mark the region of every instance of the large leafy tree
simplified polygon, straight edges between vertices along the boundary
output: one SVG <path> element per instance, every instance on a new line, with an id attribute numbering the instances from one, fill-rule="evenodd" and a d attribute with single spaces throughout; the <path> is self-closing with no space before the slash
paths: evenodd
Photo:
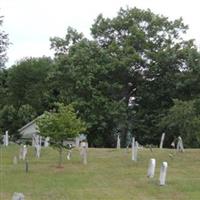
<path id="1" fill-rule="evenodd" d="M 48 75 L 52 69 L 53 67 L 53 62 L 50 58 L 44 57 L 40 57 L 42 58 L 26 58 L 20 61 L 15 65 L 10 68 L 9 67 L 8 74 L 7 82 L 8 88 L 8 102 L 13 105 L 17 110 L 23 105 L 29 104 L 38 114 L 41 114 L 44 110 L 48 109 L 48 99 L 50 98 L 48 95 L 47 88 L 48 84 L 46 80 L 47 80 Z"/>
<path id="2" fill-rule="evenodd" d="M 183 101 L 175 99 L 174 102 L 174 106 L 171 107 L 168 112 L 161 120 L 159 124 L 159 128 L 165 129 L 166 135 L 166 143 L 171 144 L 169 143 L 173 141 L 173 139 L 179 137 L 177 136 L 182 136 L 185 146 L 190 147 L 199 147 L 200 143 L 200 101 L 199 99 L 187 101 Z"/>
<path id="3" fill-rule="evenodd" d="M 105 18 L 101 15 L 97 18 L 95 23 L 92 28 L 92 32 L 99 45 L 107 51 L 112 57 L 117 69 L 121 69 L 122 73 L 118 70 L 118 73 L 122 76 L 118 79 L 123 80 L 121 94 L 124 96 L 127 107 L 131 97 L 135 98 L 134 104 L 136 115 L 131 120 L 134 125 L 135 134 L 141 142 L 158 143 L 159 130 L 156 125 L 159 120 L 160 116 L 164 115 L 167 109 L 173 105 L 172 98 L 177 96 L 176 89 L 178 75 L 187 67 L 188 54 L 184 53 L 195 47 L 192 41 L 184 41 L 182 38 L 182 33 L 186 33 L 187 27 L 183 24 L 182 19 L 171 21 L 167 18 L 162 16 L 156 15 L 149 10 L 146 11 L 135 8 L 133 9 L 121 9 L 118 14 L 118 16 L 112 19 Z"/>
<path id="4" fill-rule="evenodd" d="M 9 35 L 5 33 L 2 29 L 3 18 L 4 17 L 0 16 L 0 68 L 4 67 L 4 65 L 7 60 L 6 51 L 8 47 L 9 43 L 8 36 Z"/>
<path id="5" fill-rule="evenodd" d="M 113 137 L 108 137 L 113 135 L 116 131 L 120 131 L 122 142 L 125 144 L 128 132 L 131 131 L 142 142 L 157 143 L 159 139 L 159 130 L 156 126 L 160 119 L 173 104 L 172 98 L 177 97 L 177 79 L 180 75 L 188 66 L 188 53 L 195 47 L 192 41 L 183 41 L 182 34 L 186 32 L 187 28 L 183 23 L 181 19 L 171 21 L 166 17 L 154 14 L 149 10 L 141 10 L 136 8 L 128 9 L 120 9 L 117 16 L 111 19 L 99 15 L 92 26 L 91 31 L 94 40 L 87 40 L 75 31 L 69 31 L 64 39 L 56 38 L 51 38 L 52 46 L 56 51 L 58 67 L 58 72 L 54 74 L 61 80 L 62 84 L 57 83 L 56 88 L 59 88 L 60 99 L 69 102 L 75 102 L 76 106 L 80 113 L 90 125 L 90 135 L 95 132 L 95 137 L 90 138 L 93 142 L 96 137 L 103 141 L 104 145 L 111 146 Z M 106 143 L 107 138 L 109 142 Z"/>
<path id="6" fill-rule="evenodd" d="M 41 116 L 38 118 L 37 122 L 38 128 L 39 126 L 40 135 L 47 137 L 47 136 L 50 137 L 50 141 L 52 146 L 56 148 L 59 152 L 60 157 L 59 158 L 59 166 L 61 166 L 62 162 L 62 156 L 63 148 L 65 148 L 64 143 L 65 140 L 76 137 L 78 134 L 84 132 L 86 129 L 86 124 L 79 118 L 77 116 L 74 109 L 73 109 L 72 105 L 65 106 L 62 104 L 59 103 L 55 104 L 55 111 L 50 112 L 46 112 Z"/>

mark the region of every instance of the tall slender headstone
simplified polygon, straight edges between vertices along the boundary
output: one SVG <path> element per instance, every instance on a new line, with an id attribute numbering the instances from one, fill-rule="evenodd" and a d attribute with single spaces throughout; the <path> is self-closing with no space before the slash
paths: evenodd
<path id="1" fill-rule="evenodd" d="M 23 146 L 21 144 L 19 151 L 19 160 L 23 159 Z"/>
<path id="2" fill-rule="evenodd" d="M 36 153 L 36 157 L 39 158 L 40 158 L 41 148 L 42 147 L 38 144 L 36 144 L 35 147 Z"/>
<path id="3" fill-rule="evenodd" d="M 136 160 L 134 158 L 134 154 L 135 142 L 135 138 L 133 136 L 132 141 L 132 160 Z"/>
<path id="4" fill-rule="evenodd" d="M 138 157 L 138 149 L 139 145 L 137 141 L 135 141 L 134 150 L 134 161 L 137 161 Z"/>
<path id="5" fill-rule="evenodd" d="M 165 133 L 162 133 L 160 144 L 160 149 L 164 148 L 163 147 L 164 140 L 165 136 Z"/>
<path id="6" fill-rule="evenodd" d="M 80 139 L 78 135 L 75 139 L 75 144 L 76 148 L 79 148 L 80 143 Z"/>
<path id="7" fill-rule="evenodd" d="M 27 155 L 27 148 L 25 144 L 22 149 L 22 159 L 25 160 Z"/>
<path id="8" fill-rule="evenodd" d="M 159 177 L 160 186 L 164 186 L 165 185 L 167 172 L 168 164 L 167 162 L 163 162 L 160 169 L 160 179 Z"/>
<path id="9" fill-rule="evenodd" d="M 154 177 L 156 164 L 156 160 L 153 158 L 151 158 L 149 162 L 148 170 L 147 173 L 147 177 L 152 178 Z"/>
<path id="10" fill-rule="evenodd" d="M 177 145 L 177 151 L 182 152 L 184 152 L 183 142 L 181 137 L 179 135 Z"/>
<path id="11" fill-rule="evenodd" d="M 6 130 L 5 135 L 3 135 L 3 142 L 4 146 L 8 146 L 9 142 L 9 138 L 8 131 L 7 132 Z"/>
<path id="12" fill-rule="evenodd" d="M 83 164 L 85 164 L 86 166 L 87 162 L 87 149 L 88 145 L 87 142 L 83 142 L 85 141 L 81 142 L 81 153 L 80 153 L 82 158 Z"/>
<path id="13" fill-rule="evenodd" d="M 120 138 L 118 134 L 117 141 L 117 149 L 120 149 Z"/>

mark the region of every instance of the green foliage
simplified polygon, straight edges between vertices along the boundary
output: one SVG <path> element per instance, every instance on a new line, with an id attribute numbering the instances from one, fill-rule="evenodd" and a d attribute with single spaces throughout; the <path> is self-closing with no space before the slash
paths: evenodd
<path id="1" fill-rule="evenodd" d="M 5 33 L 1 28 L 3 22 L 3 18 L 4 17 L 0 16 L 0 71 L 3 66 L 4 68 L 5 63 L 7 60 L 6 52 L 9 44 L 8 36 L 9 35 Z"/>
<path id="2" fill-rule="evenodd" d="M 38 118 L 36 122 L 39 128 L 40 134 L 41 135 L 46 137 L 50 137 L 50 142 L 52 146 L 56 148 L 59 152 L 60 156 L 59 161 L 59 166 L 61 166 L 62 162 L 62 154 L 63 148 L 68 148 L 62 143 L 67 139 L 76 137 L 78 134 L 84 132 L 86 129 L 86 124 L 79 118 L 78 118 L 72 105 L 64 106 L 64 105 L 60 103 L 56 103 L 55 105 L 56 107 L 56 111 L 50 112 L 46 112 L 41 116 Z"/>
<path id="3" fill-rule="evenodd" d="M 58 145 L 58 147 L 63 146 L 63 141 L 72 138 L 76 137 L 79 133 L 83 132 L 86 130 L 86 126 L 84 122 L 79 118 L 78 118 L 72 105 L 65 106 L 62 104 L 58 103 L 54 104 L 57 106 L 57 111 L 47 112 L 46 112 L 41 116 L 38 118 L 37 123 L 38 126 L 40 131 L 40 135 L 47 137 L 48 136 L 50 137 L 53 145 Z"/>
<path id="4" fill-rule="evenodd" d="M 36 110 L 38 114 L 41 114 L 48 106 L 48 96 L 46 95 L 47 91 L 47 87 L 48 83 L 46 82 L 46 78 L 51 70 L 53 66 L 52 60 L 49 58 L 43 57 L 41 58 L 27 58 L 20 61 L 15 65 L 10 68 L 9 67 L 7 82 L 9 94 L 8 99 L 9 103 L 15 106 L 16 110 L 17 109 L 23 105 L 29 104 L 32 108 Z"/>
<path id="5" fill-rule="evenodd" d="M 162 119 L 160 123 L 159 122 L 159 127 L 163 128 L 167 134 L 168 138 L 174 138 L 180 135 L 183 139 L 185 145 L 189 147 L 199 147 L 200 141 L 200 118 L 199 109 L 198 109 L 200 105 L 198 99 L 198 102 L 193 100 L 194 101 L 183 101 L 174 99 L 174 106 L 170 108 L 168 114 L 164 117 Z"/>

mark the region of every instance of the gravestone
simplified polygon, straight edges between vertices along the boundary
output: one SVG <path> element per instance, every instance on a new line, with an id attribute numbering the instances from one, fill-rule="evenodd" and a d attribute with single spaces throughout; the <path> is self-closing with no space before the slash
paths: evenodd
<path id="1" fill-rule="evenodd" d="M 67 159 L 70 160 L 71 160 L 72 146 L 73 145 L 69 144 L 69 148 L 67 152 Z"/>
<path id="2" fill-rule="evenodd" d="M 134 150 L 135 146 L 134 148 L 135 144 L 135 138 L 133 136 L 132 141 L 132 160 L 134 160 Z"/>
<path id="3" fill-rule="evenodd" d="M 27 155 L 27 150 L 28 152 L 26 145 L 24 145 L 22 149 L 22 159 L 25 160 Z"/>
<path id="4" fill-rule="evenodd" d="M 134 161 L 137 161 L 138 157 L 138 146 L 139 146 L 137 141 L 135 141 L 134 150 Z"/>
<path id="5" fill-rule="evenodd" d="M 160 149 L 164 148 L 163 147 L 164 140 L 165 136 L 165 133 L 162 133 L 160 144 Z"/>
<path id="6" fill-rule="evenodd" d="M 80 143 L 80 139 L 81 138 L 77 137 L 75 139 L 75 144 L 76 148 L 79 148 Z"/>
<path id="7" fill-rule="evenodd" d="M 24 146 L 20 145 L 19 154 L 19 160 L 23 159 L 23 147 Z"/>
<path id="8" fill-rule="evenodd" d="M 163 162 L 160 169 L 160 179 L 159 177 L 160 186 L 164 186 L 165 185 L 167 172 L 168 164 L 167 162 Z"/>
<path id="9" fill-rule="evenodd" d="M 46 137 L 44 143 L 44 147 L 48 147 L 49 146 L 49 142 L 50 138 L 48 137 Z"/>
<path id="10" fill-rule="evenodd" d="M 35 145 L 36 157 L 39 158 L 40 158 L 41 148 L 42 147 L 38 144 Z"/>
<path id="11" fill-rule="evenodd" d="M 3 135 L 3 142 L 4 146 L 8 146 L 9 142 L 9 138 L 8 131 L 7 132 L 6 130 L 5 135 Z"/>
<path id="12" fill-rule="evenodd" d="M 132 159 L 133 161 L 137 161 L 138 153 L 138 147 L 139 145 L 137 141 L 136 142 L 134 136 L 132 139 Z"/>
<path id="13" fill-rule="evenodd" d="M 147 173 L 147 177 L 152 178 L 154 177 L 156 164 L 156 160 L 153 158 L 151 158 L 149 162 L 148 170 Z"/>
<path id="14" fill-rule="evenodd" d="M 120 149 L 121 145 L 120 147 L 120 138 L 118 134 L 117 141 L 117 149 Z"/>
<path id="15" fill-rule="evenodd" d="M 13 164 L 16 165 L 18 163 L 17 156 L 14 156 L 13 159 Z"/>
<path id="16" fill-rule="evenodd" d="M 86 166 L 87 162 L 87 150 L 88 146 L 87 142 L 81 142 L 81 153 L 80 154 L 84 165 L 85 164 Z"/>
<path id="17" fill-rule="evenodd" d="M 177 151 L 180 152 L 184 152 L 183 142 L 181 137 L 179 135 L 177 145 Z"/>
<path id="18" fill-rule="evenodd" d="M 19 193 L 15 192 L 12 197 L 12 200 L 25 200 L 25 198 L 23 194 L 24 193 Z"/>

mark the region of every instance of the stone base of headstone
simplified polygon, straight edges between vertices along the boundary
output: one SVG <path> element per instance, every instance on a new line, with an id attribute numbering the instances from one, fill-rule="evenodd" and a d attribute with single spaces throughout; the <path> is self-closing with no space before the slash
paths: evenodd
<path id="1" fill-rule="evenodd" d="M 19 193 L 15 192 L 12 197 L 12 200 L 25 200 L 25 197 L 23 193 Z"/>

